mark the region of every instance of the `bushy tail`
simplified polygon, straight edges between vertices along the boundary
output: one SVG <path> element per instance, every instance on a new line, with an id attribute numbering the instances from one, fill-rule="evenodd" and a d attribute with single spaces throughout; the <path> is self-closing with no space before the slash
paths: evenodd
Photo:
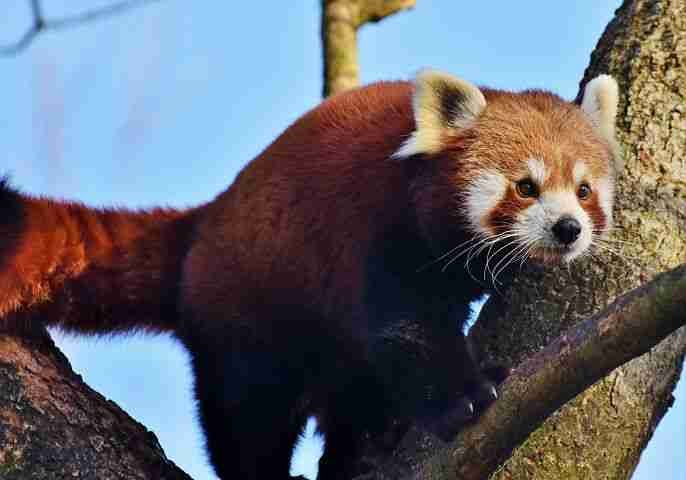
<path id="1" fill-rule="evenodd" d="M 55 201 L 22 195 L 0 181 L 0 213 L 4 214 L 0 224 L 0 328 L 22 328 L 35 322 L 57 325 L 66 330 L 88 333 L 103 333 L 137 330 L 158 332 L 175 330 L 177 321 L 177 299 L 183 261 L 192 239 L 197 209 L 186 210 L 158 209 L 146 211 L 132 211 L 116 209 L 93 209 L 77 203 Z"/>

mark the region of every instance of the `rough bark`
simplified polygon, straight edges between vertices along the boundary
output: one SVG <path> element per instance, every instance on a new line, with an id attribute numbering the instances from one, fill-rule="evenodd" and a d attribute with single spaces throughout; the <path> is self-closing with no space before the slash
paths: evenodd
<path id="1" fill-rule="evenodd" d="M 140 479 L 191 480 L 189 476 L 166 458 L 154 434 L 136 422 L 116 405 L 88 387 L 72 370 L 66 358 L 55 346 L 45 331 L 21 337 L 0 334 L 0 477 L 4 480 L 50 480 L 70 478 L 89 480 Z"/>
<path id="2" fill-rule="evenodd" d="M 486 308 L 474 333 L 496 359 L 517 363 L 546 344 L 564 329 L 608 304 L 618 295 L 647 281 L 658 273 L 686 262 L 686 162 L 686 0 L 626 0 L 618 10 L 615 18 L 608 26 L 593 55 L 581 85 L 599 73 L 608 72 L 619 80 L 622 97 L 618 119 L 619 139 L 624 148 L 624 170 L 620 172 L 615 213 L 616 227 L 611 236 L 618 241 L 609 245 L 619 256 L 602 248 L 597 251 L 597 259 L 575 264 L 568 272 L 527 270 L 503 297 Z M 494 478 L 571 479 L 629 478 L 657 424 L 673 401 L 672 392 L 680 373 L 686 345 L 686 330 L 681 328 L 646 355 L 617 370 L 558 411 L 520 447 Z"/>
<path id="3" fill-rule="evenodd" d="M 322 0 L 322 21 L 321 32 L 324 51 L 324 83 L 323 96 L 328 96 L 354 87 L 359 85 L 359 69 L 357 53 L 357 30 L 368 22 L 377 22 L 399 11 L 414 7 L 416 0 Z"/>
<path id="4" fill-rule="evenodd" d="M 682 265 L 621 296 L 602 312 L 569 328 L 557 339 L 519 364 L 508 379 L 501 385 L 499 399 L 474 423 L 465 426 L 449 445 L 435 437 L 425 421 L 418 419 L 391 457 L 374 445 L 379 439 L 370 438 L 359 470 L 366 471 L 359 479 L 431 479 L 458 478 L 462 480 L 479 480 L 488 477 L 543 421 L 564 404 L 621 365 L 648 352 L 666 337 L 686 324 L 686 265 Z M 404 354 L 418 351 L 415 341 L 406 342 Z M 453 421 L 449 412 L 440 423 Z"/>
<path id="5" fill-rule="evenodd" d="M 618 120 L 618 135 L 624 151 L 624 167 L 619 174 L 614 229 L 608 242 L 599 247 L 591 259 L 575 263 L 567 270 L 526 267 L 512 286 L 487 304 L 472 334 L 492 358 L 515 366 L 550 343 L 565 330 L 610 304 L 617 296 L 651 280 L 656 274 L 686 262 L 686 255 L 686 133 L 686 0 L 626 0 L 600 39 L 581 84 L 600 73 L 611 73 L 619 82 L 622 96 Z M 680 373 L 686 345 L 686 329 L 682 327 L 645 355 L 610 374 L 550 416 L 492 476 L 498 479 L 629 479 L 655 427 L 673 401 L 672 392 Z M 408 471 L 423 472 L 421 478 L 440 480 L 462 478 L 452 464 L 435 460 L 455 457 L 465 445 L 443 443 L 415 422 L 386 463 L 373 450 L 360 464 L 373 470 L 360 478 L 390 479 L 404 478 Z M 423 342 L 421 338 L 404 339 L 406 344 Z"/>
<path id="6" fill-rule="evenodd" d="M 686 324 L 686 266 L 661 274 L 653 281 L 620 297 L 601 313 L 572 327 L 545 348 L 521 363 L 501 387 L 500 399 L 475 423 L 462 430 L 450 449 L 430 461 L 418 478 L 432 478 L 431 472 L 440 471 L 456 472 L 455 477 L 466 480 L 477 480 L 488 477 L 511 453 L 514 446 L 520 445 L 535 428 L 558 408 L 619 366 L 647 352 L 667 336 Z"/>

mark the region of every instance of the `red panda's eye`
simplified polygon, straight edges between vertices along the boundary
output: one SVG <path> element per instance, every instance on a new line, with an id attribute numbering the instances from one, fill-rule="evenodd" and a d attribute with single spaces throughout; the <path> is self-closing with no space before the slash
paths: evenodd
<path id="1" fill-rule="evenodd" d="M 520 197 L 524 198 L 537 197 L 539 192 L 537 187 L 533 181 L 529 179 L 525 179 L 517 182 L 516 189 Z"/>
<path id="2" fill-rule="evenodd" d="M 583 200 L 588 198 L 591 194 L 591 187 L 586 183 L 582 183 L 578 188 L 577 195 L 579 199 Z"/>

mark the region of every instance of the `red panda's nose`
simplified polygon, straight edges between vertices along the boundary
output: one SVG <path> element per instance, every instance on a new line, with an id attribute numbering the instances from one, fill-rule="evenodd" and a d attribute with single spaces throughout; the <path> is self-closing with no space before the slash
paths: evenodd
<path id="1" fill-rule="evenodd" d="M 564 245 L 569 245 L 572 243 L 578 238 L 581 231 L 581 225 L 575 218 L 568 216 L 564 216 L 559 219 L 552 228 L 552 231 L 556 238 Z"/>

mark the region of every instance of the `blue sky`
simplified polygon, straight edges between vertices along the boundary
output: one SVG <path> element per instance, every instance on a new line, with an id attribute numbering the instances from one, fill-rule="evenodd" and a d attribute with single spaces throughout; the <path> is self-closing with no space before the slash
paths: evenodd
<path id="1" fill-rule="evenodd" d="M 130 13 L 69 30 L 43 34 L 29 49 L 16 57 L 0 58 L 1 151 L 0 170 L 12 172 L 14 183 L 28 192 L 80 200 L 89 204 L 140 207 L 156 205 L 187 206 L 211 199 L 231 182 L 237 171 L 301 114 L 319 102 L 322 84 L 318 0 L 267 2 L 187 2 L 163 0 Z M 463 2 L 452 0 L 419 0 L 416 10 L 364 28 L 360 35 L 360 56 L 363 81 L 407 78 L 425 65 L 445 70 L 481 84 L 512 89 L 535 87 L 551 89 L 571 99 L 593 48 L 619 1 L 587 0 L 572 2 Z M 168 338 L 78 339 L 58 337 L 59 343 L 74 365 L 92 386 L 111 398 L 157 434 L 167 454 L 197 480 L 214 478 L 202 452 L 202 437 L 195 419 L 187 357 L 180 347 Z M 675 393 L 677 400 L 644 455 L 635 479 L 682 479 L 686 460 L 686 389 L 683 380 Z M 0 26 L 0 43 L 14 40 L 28 21 L 26 0 L 4 0 Z M 46 16 L 60 16 L 107 3 L 102 0 L 44 0 Z M 296 459 L 311 475 L 317 444 L 309 441 L 307 451 Z"/>

